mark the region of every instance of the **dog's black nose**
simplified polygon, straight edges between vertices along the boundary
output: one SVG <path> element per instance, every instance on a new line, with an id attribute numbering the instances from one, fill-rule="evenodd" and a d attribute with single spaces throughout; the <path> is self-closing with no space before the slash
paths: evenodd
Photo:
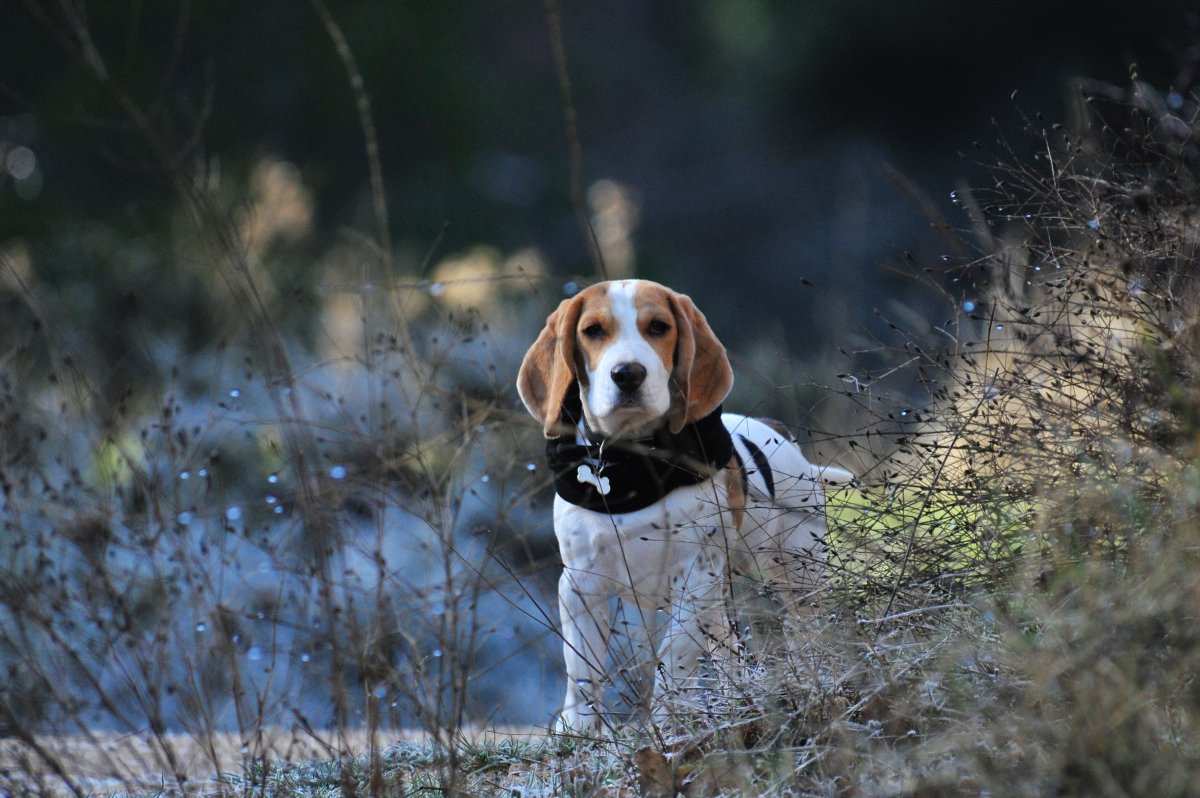
<path id="1" fill-rule="evenodd" d="M 617 365 L 611 372 L 611 377 L 614 383 L 622 392 L 629 393 L 637 390 L 643 383 L 647 375 L 646 367 L 638 363 L 632 362 Z"/>

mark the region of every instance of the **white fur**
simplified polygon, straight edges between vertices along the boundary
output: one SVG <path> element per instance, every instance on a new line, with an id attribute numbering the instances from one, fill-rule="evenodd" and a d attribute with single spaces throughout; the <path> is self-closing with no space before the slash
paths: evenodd
<path id="1" fill-rule="evenodd" d="M 558 585 L 568 683 L 559 729 L 598 730 L 602 722 L 601 696 L 607 683 L 610 615 L 609 598 L 617 595 L 627 606 L 641 611 L 647 645 L 662 664 L 657 673 L 655 693 L 710 687 L 712 680 L 705 675 L 719 677 L 737 644 L 730 623 L 729 570 L 776 585 L 783 605 L 810 600 L 820 584 L 824 560 L 821 541 L 826 532 L 824 487 L 847 483 L 853 476 L 841 469 L 813 466 L 798 447 L 758 420 L 726 413 L 721 420 L 731 432 L 748 471 L 751 489 L 741 530 L 734 530 L 723 489 L 713 479 L 675 490 L 659 503 L 632 513 L 610 515 L 587 510 L 556 497 L 553 518 L 565 568 Z M 769 457 L 775 481 L 775 498 L 772 502 L 740 436 L 744 435 Z"/>

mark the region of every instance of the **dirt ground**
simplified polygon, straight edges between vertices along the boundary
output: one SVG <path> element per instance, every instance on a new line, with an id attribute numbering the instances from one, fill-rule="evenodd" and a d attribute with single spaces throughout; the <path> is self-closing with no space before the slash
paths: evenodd
<path id="1" fill-rule="evenodd" d="M 114 735 L 101 733 L 64 737 L 38 737 L 30 741 L 0 738 L 0 797 L 17 798 L 34 795 L 105 795 L 116 792 L 162 791 L 166 795 L 205 795 L 218 790 L 217 778 L 223 773 L 240 773 L 244 762 L 260 758 L 288 761 L 329 760 L 343 753 L 361 753 L 369 750 L 370 742 L 365 731 L 310 734 L 298 729 L 273 728 L 245 740 L 235 734 L 220 734 L 205 738 L 182 734 L 152 735 Z M 392 732 L 378 733 L 375 746 L 382 748 L 402 738 Z M 418 733 L 406 733 L 401 737 L 409 742 L 425 739 Z"/>

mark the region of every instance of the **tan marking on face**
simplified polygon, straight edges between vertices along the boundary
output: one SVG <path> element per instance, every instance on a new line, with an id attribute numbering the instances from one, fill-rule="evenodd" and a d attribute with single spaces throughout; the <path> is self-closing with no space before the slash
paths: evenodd
<path id="1" fill-rule="evenodd" d="M 666 418 L 672 405 L 672 370 L 675 358 L 677 320 L 672 301 L 673 291 L 642 280 L 625 280 L 599 284 L 602 293 L 588 294 L 576 324 L 576 359 L 585 416 L 591 429 L 609 437 L 636 437 L 650 432 Z M 644 371 L 641 381 L 633 386 L 619 385 L 615 375 L 629 366 L 640 366 Z"/>
<path id="2" fill-rule="evenodd" d="M 617 325 L 606 290 L 606 283 L 591 286 L 580 293 L 579 297 L 582 303 L 582 311 L 575 331 L 576 341 L 576 350 L 584 367 L 579 377 L 586 379 L 587 375 L 595 373 L 606 349 L 616 340 Z"/>
<path id="3" fill-rule="evenodd" d="M 633 305 L 637 319 L 631 320 L 615 312 L 607 291 L 608 283 L 597 284 L 581 292 L 583 307 L 576 330 L 577 350 L 587 371 L 595 375 L 606 350 L 624 336 L 639 335 L 649 343 L 661 360 L 666 371 L 670 373 L 673 366 L 677 335 L 676 322 L 666 289 L 658 285 L 638 281 L 633 294 Z"/>
<path id="4" fill-rule="evenodd" d="M 640 284 L 635 292 L 634 304 L 637 314 L 637 324 L 639 332 L 651 345 L 661 360 L 667 373 L 672 373 L 676 344 L 678 336 L 676 319 L 668 298 L 667 289 L 654 284 Z"/>

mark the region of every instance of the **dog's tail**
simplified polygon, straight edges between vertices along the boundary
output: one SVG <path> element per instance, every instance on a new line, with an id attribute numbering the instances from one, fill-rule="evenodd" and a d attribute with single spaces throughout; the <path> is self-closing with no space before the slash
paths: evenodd
<path id="1" fill-rule="evenodd" d="M 806 474 L 800 475 L 829 488 L 839 488 L 850 484 L 855 480 L 855 475 L 844 469 L 834 466 L 811 464 L 805 457 L 804 461 L 809 470 Z M 790 442 L 799 449 L 799 442 L 790 428 L 786 425 L 774 419 L 766 418 L 757 418 L 756 420 L 765 425 Z"/>
<path id="2" fill-rule="evenodd" d="M 811 464 L 810 478 L 828 488 L 840 488 L 851 484 L 855 479 L 855 475 L 844 469 L 834 466 Z"/>

